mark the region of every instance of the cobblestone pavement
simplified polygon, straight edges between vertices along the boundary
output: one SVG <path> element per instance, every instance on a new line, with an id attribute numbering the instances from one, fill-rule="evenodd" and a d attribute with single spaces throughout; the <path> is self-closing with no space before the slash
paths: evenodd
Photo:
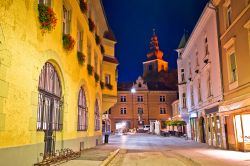
<path id="1" fill-rule="evenodd" d="M 250 166 L 250 153 L 247 153 L 232 151 L 216 149 L 205 144 L 196 143 L 190 140 L 185 140 L 184 138 L 170 137 L 163 137 L 154 135 L 144 134 L 137 134 L 133 135 L 125 135 L 119 136 L 115 135 L 110 137 L 110 142 L 106 147 L 120 148 L 121 149 L 119 153 L 111 162 L 108 166 Z"/>

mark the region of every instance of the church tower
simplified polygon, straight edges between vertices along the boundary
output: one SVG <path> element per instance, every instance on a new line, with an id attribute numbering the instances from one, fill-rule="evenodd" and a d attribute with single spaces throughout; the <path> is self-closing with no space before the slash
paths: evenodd
<path id="1" fill-rule="evenodd" d="M 153 30 L 153 34 L 151 38 L 150 46 L 150 50 L 147 54 L 147 61 L 143 62 L 143 67 L 144 67 L 143 71 L 143 76 L 145 76 L 151 73 L 158 73 L 162 71 L 168 72 L 168 62 L 167 62 L 162 59 L 163 55 L 163 52 L 159 49 L 159 45 L 158 38 L 155 32 L 155 30 Z"/>

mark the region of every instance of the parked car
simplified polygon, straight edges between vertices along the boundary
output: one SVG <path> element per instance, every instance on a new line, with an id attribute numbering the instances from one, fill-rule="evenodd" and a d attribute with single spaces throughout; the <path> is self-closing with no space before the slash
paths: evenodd
<path id="1" fill-rule="evenodd" d="M 145 131 L 149 131 L 150 129 L 150 125 L 144 125 L 143 131 L 144 130 Z"/>

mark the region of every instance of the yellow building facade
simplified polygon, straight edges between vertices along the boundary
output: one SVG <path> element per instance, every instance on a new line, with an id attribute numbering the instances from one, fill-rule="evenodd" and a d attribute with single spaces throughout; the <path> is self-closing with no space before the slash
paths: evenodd
<path id="1" fill-rule="evenodd" d="M 244 151 L 250 151 L 250 132 L 249 128 L 250 120 L 250 77 L 249 73 L 250 69 L 250 8 L 250 0 L 213 0 L 213 3 L 216 5 L 219 22 L 220 42 L 221 52 L 221 61 L 223 81 L 224 101 L 220 102 L 219 112 L 221 120 L 222 131 L 223 148 Z"/>
<path id="2" fill-rule="evenodd" d="M 28 166 L 41 161 L 46 153 L 53 153 L 57 150 L 65 148 L 69 148 L 75 151 L 79 151 L 83 149 L 92 147 L 102 142 L 101 121 L 101 115 L 117 101 L 113 99 L 117 96 L 116 69 L 117 64 L 114 54 L 115 39 L 110 29 L 109 29 L 102 5 L 100 0 L 93 0 L 82 3 L 76 0 L 65 0 L 61 1 L 49 0 L 20 0 L 18 1 L 6 0 L 0 2 L 0 157 L 0 163 L 4 165 L 20 165 Z M 38 4 L 43 5 L 43 9 L 51 15 L 51 9 L 55 15 L 56 20 L 56 24 L 54 28 L 44 30 L 42 22 L 40 17 L 41 13 L 38 9 Z M 110 77 L 109 82 L 105 81 L 105 73 Z M 104 57 L 108 57 L 113 60 L 106 61 Z M 71 38 L 63 38 L 66 36 L 71 36 Z M 104 81 L 104 86 L 99 83 Z M 91 18 L 92 22 L 88 19 Z"/>

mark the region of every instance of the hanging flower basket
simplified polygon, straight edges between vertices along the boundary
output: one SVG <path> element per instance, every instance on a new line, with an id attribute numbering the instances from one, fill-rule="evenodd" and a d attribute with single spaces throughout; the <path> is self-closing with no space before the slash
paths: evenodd
<path id="1" fill-rule="evenodd" d="M 73 39 L 71 35 L 67 34 L 65 35 L 63 35 L 63 45 L 64 49 L 68 50 L 69 51 L 73 50 L 75 44 L 75 40 Z"/>
<path id="2" fill-rule="evenodd" d="M 81 11 L 82 11 L 82 13 L 86 14 L 88 9 L 87 2 L 84 1 L 86 0 L 80 0 L 80 3 L 79 3 Z"/>
<path id="3" fill-rule="evenodd" d="M 99 35 L 95 34 L 95 40 L 97 45 L 100 45 L 101 43 L 101 39 Z"/>
<path id="4" fill-rule="evenodd" d="M 57 22 L 57 19 L 53 10 L 53 9 L 43 4 L 38 4 L 38 8 L 39 16 L 40 27 L 43 32 L 48 32 L 52 31 L 55 27 Z"/>
<path id="5" fill-rule="evenodd" d="M 105 54 L 105 49 L 103 45 L 101 43 L 100 47 L 101 53 L 104 54 Z"/>
<path id="6" fill-rule="evenodd" d="M 89 63 L 87 66 L 88 74 L 91 75 L 93 74 L 93 65 L 92 67 Z"/>
<path id="7" fill-rule="evenodd" d="M 78 63 L 81 65 L 83 65 L 83 64 L 85 61 L 85 55 L 81 52 L 78 51 L 77 54 Z"/>
<path id="8" fill-rule="evenodd" d="M 95 24 L 91 18 L 88 19 L 89 26 L 89 30 L 92 32 L 94 32 L 95 28 Z"/>
<path id="9" fill-rule="evenodd" d="M 112 88 L 114 87 L 110 84 L 106 84 L 105 86 L 110 90 L 114 89 Z"/>
<path id="10" fill-rule="evenodd" d="M 97 82 L 99 81 L 99 76 L 96 72 L 94 75 L 96 83 Z"/>
<path id="11" fill-rule="evenodd" d="M 101 89 L 104 89 L 104 82 L 102 81 L 100 81 L 100 85 Z"/>

